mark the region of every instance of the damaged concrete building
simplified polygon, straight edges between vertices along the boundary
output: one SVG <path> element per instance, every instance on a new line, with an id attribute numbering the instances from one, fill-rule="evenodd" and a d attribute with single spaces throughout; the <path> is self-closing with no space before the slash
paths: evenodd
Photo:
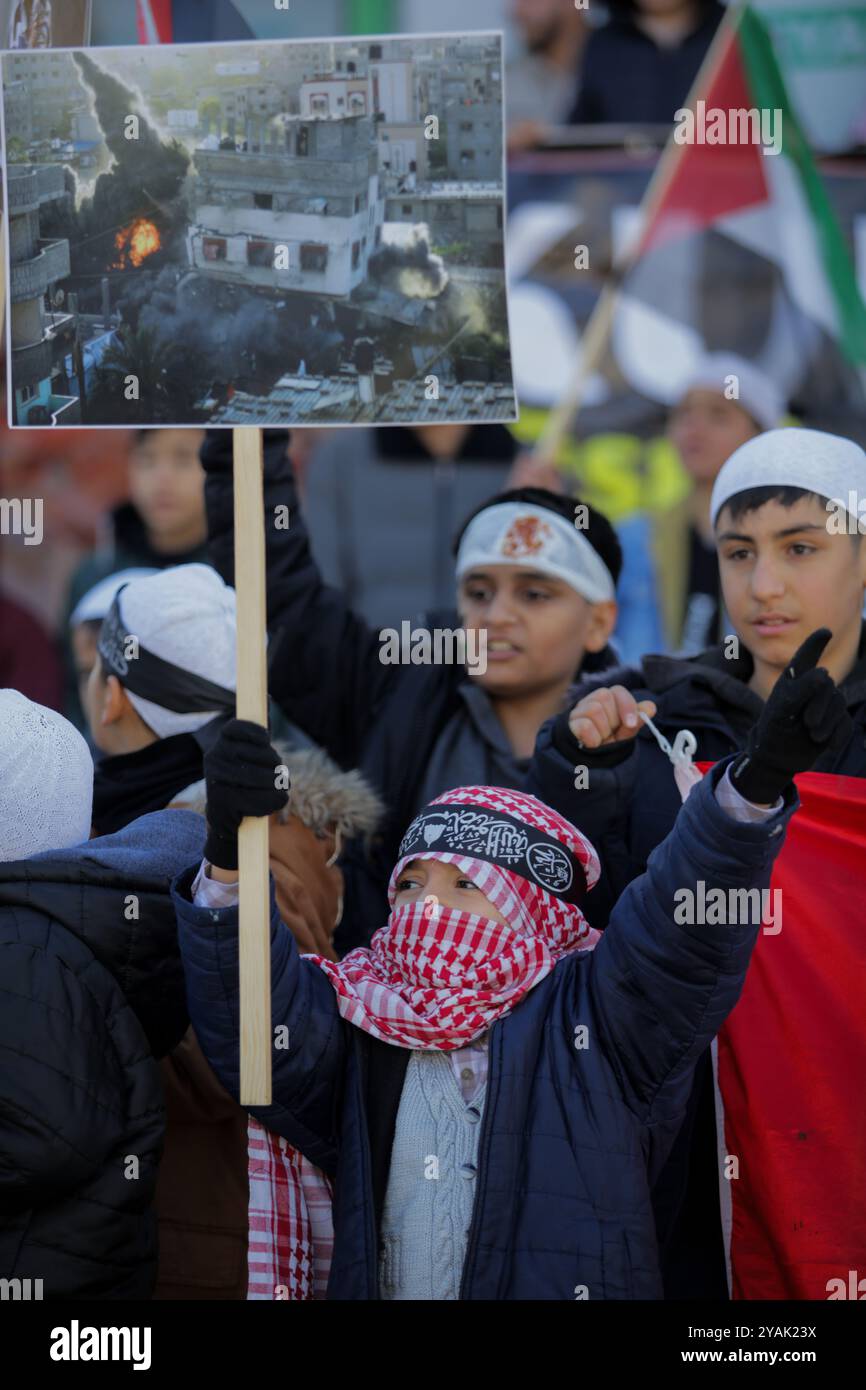
<path id="1" fill-rule="evenodd" d="M 55 389 L 59 356 L 64 350 L 74 317 L 59 308 L 65 296 L 56 293 L 55 286 L 70 275 L 70 250 L 68 240 L 40 237 L 40 206 L 65 197 L 64 168 L 59 164 L 40 166 L 21 164 L 10 166 L 7 173 L 10 264 L 10 325 L 12 356 L 13 416 L 17 424 L 48 425 L 80 423 L 80 407 L 77 395 L 64 394 Z"/>
<path id="2" fill-rule="evenodd" d="M 199 148 L 195 154 L 194 214 L 187 235 L 189 262 L 197 272 L 253 288 L 299 291 L 334 297 L 348 296 L 367 276 L 368 260 L 380 244 L 385 201 L 379 182 L 374 121 L 368 116 L 314 119 L 283 116 L 278 123 L 247 119 L 241 139 L 230 126 L 228 135 L 218 139 L 218 149 Z"/>

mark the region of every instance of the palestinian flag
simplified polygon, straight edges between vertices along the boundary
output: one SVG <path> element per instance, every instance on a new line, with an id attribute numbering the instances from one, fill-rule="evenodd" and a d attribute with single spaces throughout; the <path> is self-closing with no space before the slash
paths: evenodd
<path id="1" fill-rule="evenodd" d="M 671 142 L 642 212 L 642 225 L 613 318 L 612 339 L 615 363 L 632 387 L 651 398 L 670 399 L 670 379 L 677 363 L 685 364 L 702 350 L 731 351 L 755 361 L 789 396 L 808 420 L 844 430 L 845 418 L 866 403 L 866 308 L 856 283 L 850 254 L 791 104 L 764 23 L 747 7 L 729 12 L 718 31 L 684 113 L 679 113 Z"/>
<path id="2" fill-rule="evenodd" d="M 136 0 L 136 14 L 139 44 L 171 43 L 173 35 L 172 30 L 172 0 Z"/>
<path id="3" fill-rule="evenodd" d="M 753 1300 L 866 1298 L 866 1025 L 866 934 L 863 915 L 866 854 L 866 780 L 810 772 L 795 779 L 802 803 L 789 825 L 786 842 L 774 868 L 770 891 L 779 889 L 757 943 L 741 997 L 713 1047 L 716 1076 L 721 1204 L 732 1298 Z"/>
<path id="4" fill-rule="evenodd" d="M 201 0 L 136 0 L 136 14 L 139 44 L 164 44 L 249 39 L 253 38 L 254 34 L 231 0 L 208 0 L 207 5 L 202 5 Z"/>

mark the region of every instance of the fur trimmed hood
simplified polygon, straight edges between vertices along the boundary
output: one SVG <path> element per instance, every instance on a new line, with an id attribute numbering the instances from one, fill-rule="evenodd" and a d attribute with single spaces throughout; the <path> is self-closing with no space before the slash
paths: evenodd
<path id="1" fill-rule="evenodd" d="M 277 749 L 289 772 L 291 788 L 290 800 L 278 818 L 284 823 L 294 814 L 318 836 L 338 830 L 343 840 L 357 836 L 367 836 L 374 832 L 384 815 L 384 804 L 361 773 L 356 770 L 344 771 L 320 748 L 291 750 L 278 743 Z"/>
<path id="2" fill-rule="evenodd" d="M 279 816 L 280 823 L 286 823 L 293 814 L 319 838 L 338 831 L 342 841 L 357 836 L 368 836 L 376 830 L 384 815 L 385 805 L 358 770 L 344 771 L 320 748 L 291 749 L 277 742 L 276 749 L 290 776 L 290 800 Z M 205 815 L 206 803 L 205 782 L 201 780 L 174 798 L 173 804 Z"/>

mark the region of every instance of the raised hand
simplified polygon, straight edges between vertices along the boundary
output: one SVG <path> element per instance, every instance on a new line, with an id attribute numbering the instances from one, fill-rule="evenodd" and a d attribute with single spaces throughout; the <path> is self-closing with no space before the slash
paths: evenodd
<path id="1" fill-rule="evenodd" d="M 734 784 L 745 798 L 758 804 L 773 805 L 796 774 L 809 770 L 823 753 L 840 751 L 850 737 L 853 726 L 843 696 L 826 670 L 816 665 L 832 635 L 830 629 L 820 628 L 806 639 L 776 683 L 747 742 L 744 755 L 731 774 Z"/>

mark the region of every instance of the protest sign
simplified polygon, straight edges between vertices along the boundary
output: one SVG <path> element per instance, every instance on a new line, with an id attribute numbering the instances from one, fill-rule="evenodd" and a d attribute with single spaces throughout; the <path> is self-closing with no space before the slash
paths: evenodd
<path id="1" fill-rule="evenodd" d="M 9 413 L 11 425 L 157 426 L 398 424 L 509 420 L 515 416 L 506 301 L 503 235 L 502 44 L 499 34 L 194 45 L 4 54 L 5 187 L 10 211 Z"/>

